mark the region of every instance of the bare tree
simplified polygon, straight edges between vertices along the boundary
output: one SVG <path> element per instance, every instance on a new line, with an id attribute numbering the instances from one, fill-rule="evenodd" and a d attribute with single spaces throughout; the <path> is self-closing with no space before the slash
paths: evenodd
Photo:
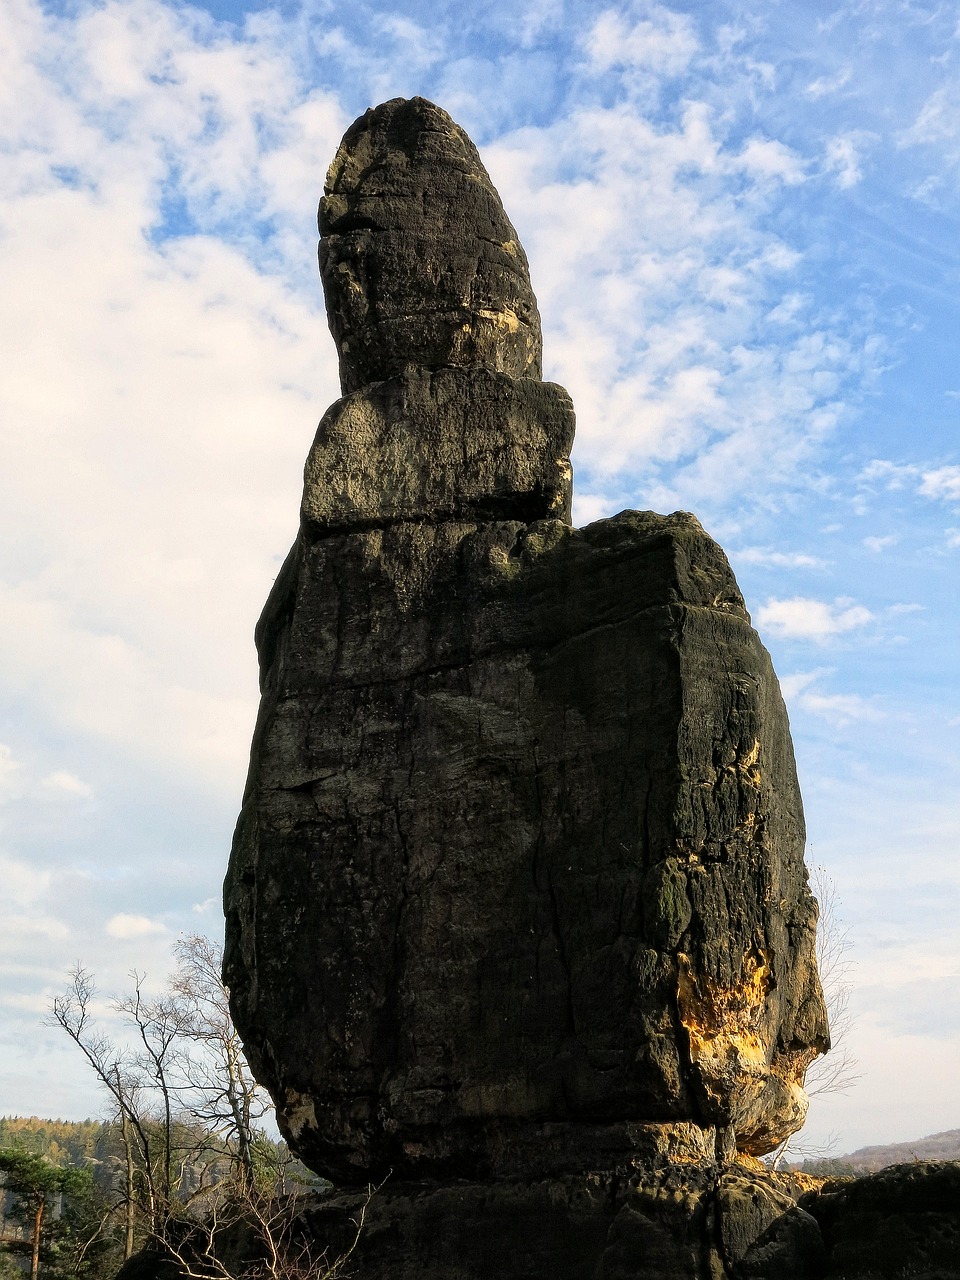
<path id="1" fill-rule="evenodd" d="M 810 871 L 810 884 L 819 905 L 816 945 L 816 958 L 827 1010 L 831 1036 L 831 1047 L 828 1053 L 814 1060 L 806 1074 L 804 1087 L 811 1100 L 821 1095 L 846 1093 L 862 1076 L 848 1039 L 854 1018 L 850 1008 L 852 961 L 849 929 L 843 920 L 836 882 L 826 869 L 818 863 Z M 821 1156 L 829 1153 L 821 1148 L 814 1150 L 797 1141 L 799 1135 L 789 1135 L 771 1156 L 772 1168 L 779 1168 L 787 1153 Z"/>
<path id="2" fill-rule="evenodd" d="M 826 1003 L 831 1034 L 831 1049 L 827 1054 L 815 1060 L 807 1072 L 805 1087 L 810 1098 L 829 1093 L 846 1093 L 861 1077 L 858 1062 L 850 1046 L 849 1037 L 853 1021 L 850 1003 L 853 986 L 851 979 L 853 964 L 851 954 L 852 944 L 848 927 L 843 920 L 836 882 L 825 868 L 818 864 L 810 871 L 811 886 L 819 905 L 819 912 L 816 947 L 817 963 Z"/>
<path id="3" fill-rule="evenodd" d="M 200 934 L 181 938 L 173 948 L 178 965 L 170 981 L 171 991 L 178 1001 L 183 1019 L 180 1033 L 186 1047 L 179 1096 L 192 1117 L 223 1139 L 236 1166 L 236 1175 L 246 1190 L 253 1187 L 255 1179 L 254 1142 L 255 1124 L 271 1110 L 271 1103 L 251 1073 L 229 1011 L 229 993 L 222 980 L 222 948 Z"/>
<path id="4" fill-rule="evenodd" d="M 309 1224 L 302 1214 L 302 1192 L 293 1190 L 277 1197 L 261 1186 L 249 1187 L 242 1198 L 223 1194 L 223 1187 L 213 1188 L 203 1215 L 192 1220 L 177 1236 L 170 1232 L 164 1242 L 166 1252 L 176 1263 L 179 1271 L 190 1280 L 246 1280 L 335 1280 L 343 1275 L 350 1258 L 360 1242 L 370 1201 L 380 1188 L 369 1185 L 351 1220 L 355 1233 L 342 1253 L 332 1258 L 328 1248 L 315 1242 Z M 241 1264 L 231 1256 L 237 1248 L 224 1250 L 224 1241 L 239 1228 L 246 1241 Z"/>
<path id="5" fill-rule="evenodd" d="M 55 997 L 51 1009 L 51 1021 L 62 1028 L 79 1048 L 110 1098 L 121 1129 L 125 1162 L 125 1258 L 133 1253 L 135 1213 L 138 1203 L 145 1209 L 151 1231 L 157 1227 L 157 1191 L 154 1178 L 153 1135 L 145 1111 L 142 1082 L 133 1068 L 129 1055 L 96 1027 L 92 1010 L 96 995 L 96 987 L 92 976 L 79 964 L 69 973 L 70 985 L 63 995 Z"/>
<path id="6" fill-rule="evenodd" d="M 152 1175 L 155 1203 L 161 1215 L 169 1214 L 179 1182 L 174 1173 L 173 1146 L 173 1122 L 179 1099 L 178 1070 L 181 1066 L 181 1044 L 188 1021 L 188 1013 L 178 997 L 166 994 L 148 999 L 143 992 L 144 976 L 133 970 L 134 990 L 131 995 L 113 999 L 114 1011 L 123 1017 L 134 1032 L 139 1045 L 132 1058 L 132 1077 L 142 1090 L 146 1082 L 160 1106 L 159 1157 Z"/>
<path id="7" fill-rule="evenodd" d="M 373 1189 L 369 1189 L 354 1221 L 356 1236 L 342 1255 L 331 1260 L 312 1238 L 299 1209 L 304 1186 L 288 1189 L 285 1162 L 257 1157 L 273 1147 L 256 1127 L 272 1105 L 251 1074 L 229 1012 L 228 992 L 221 978 L 221 948 L 200 934 L 181 938 L 175 947 L 176 968 L 160 995 L 147 996 L 143 974 L 133 973 L 134 992 L 110 1002 L 127 1029 L 131 1043 L 121 1048 L 97 1028 L 93 1013 L 96 985 L 80 965 L 71 972 L 68 991 L 54 1000 L 50 1016 L 79 1047 L 112 1101 L 123 1138 L 126 1188 L 122 1202 L 125 1219 L 125 1257 L 132 1256 L 138 1210 L 151 1244 L 173 1260 L 187 1276 L 213 1280 L 232 1280 L 234 1272 L 249 1280 L 335 1280 L 357 1245 Z M 224 1242 L 244 1236 L 252 1243 L 252 1258 L 229 1264 L 223 1257 Z"/>

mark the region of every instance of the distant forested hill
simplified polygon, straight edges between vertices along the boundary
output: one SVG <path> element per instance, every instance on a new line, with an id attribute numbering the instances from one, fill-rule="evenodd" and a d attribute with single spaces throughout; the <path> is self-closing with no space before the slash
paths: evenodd
<path id="1" fill-rule="evenodd" d="M 44 1156 L 56 1165 L 90 1168 L 95 1186 L 105 1192 L 113 1191 L 122 1171 L 124 1148 L 119 1124 L 112 1121 L 87 1120 L 75 1122 L 34 1117 L 0 1117 L 0 1148 L 20 1147 L 34 1154 Z M 229 1161 L 222 1138 L 199 1123 L 186 1118 L 173 1120 L 170 1135 L 174 1151 L 180 1153 L 181 1193 L 188 1194 L 199 1186 L 202 1177 L 228 1171 Z M 274 1140 L 259 1130 L 253 1130 L 257 1149 L 276 1165 L 286 1165 L 287 1177 L 305 1186 L 318 1185 L 323 1182 L 297 1160 L 291 1159 L 285 1144 Z"/>
<path id="2" fill-rule="evenodd" d="M 919 1160 L 960 1160 L 960 1129 L 954 1129 L 909 1142 L 863 1147 L 843 1158 L 852 1164 L 870 1171 L 874 1171 L 893 1164 Z"/>
<path id="3" fill-rule="evenodd" d="M 109 1182 L 112 1177 L 113 1160 L 121 1154 L 116 1126 L 111 1123 L 97 1120 L 86 1120 L 77 1122 L 31 1117 L 0 1117 L 0 1148 L 20 1147 L 34 1154 L 45 1156 L 53 1163 L 62 1166 L 88 1167 L 92 1169 L 95 1183 Z"/>
<path id="4" fill-rule="evenodd" d="M 951 1161 L 960 1161 L 960 1129 L 954 1129 L 912 1141 L 864 1147 L 848 1154 L 833 1158 L 804 1161 L 799 1167 L 805 1172 L 823 1176 L 861 1174 L 875 1171 L 892 1165 L 922 1160 Z"/>

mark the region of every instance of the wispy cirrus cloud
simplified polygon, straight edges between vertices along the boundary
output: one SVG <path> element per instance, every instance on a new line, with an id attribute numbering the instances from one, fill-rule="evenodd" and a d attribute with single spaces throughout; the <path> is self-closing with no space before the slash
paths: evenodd
<path id="1" fill-rule="evenodd" d="M 828 669 L 818 668 L 811 671 L 789 674 L 780 678 L 781 691 L 790 710 L 799 709 L 825 720 L 838 729 L 854 722 L 875 721 L 884 719 L 884 712 L 874 701 L 857 694 L 824 692 L 817 684 L 834 673 Z"/>
<path id="2" fill-rule="evenodd" d="M 730 554 L 739 562 L 755 565 L 786 569 L 822 569 L 826 567 L 826 561 L 821 557 L 804 552 L 791 551 L 787 552 L 768 547 L 746 547 Z"/>
<path id="3" fill-rule="evenodd" d="M 878 554 L 898 543 L 899 539 L 897 535 L 886 535 L 884 536 L 874 535 L 863 538 L 862 543 L 869 550 Z"/>

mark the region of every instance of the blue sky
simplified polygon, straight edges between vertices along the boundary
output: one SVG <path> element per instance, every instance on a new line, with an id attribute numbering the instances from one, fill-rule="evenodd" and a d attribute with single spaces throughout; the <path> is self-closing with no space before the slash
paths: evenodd
<path id="1" fill-rule="evenodd" d="M 220 932 L 219 894 L 257 702 L 252 625 L 295 531 L 302 466 L 318 418 L 339 390 L 316 270 L 314 218 L 326 168 L 349 121 L 378 100 L 421 93 L 442 105 L 474 136 L 527 250 L 544 321 L 545 375 L 569 388 L 578 410 L 575 518 L 579 524 L 627 507 L 692 510 L 727 551 L 788 698 L 807 813 L 811 853 L 837 886 L 855 960 L 851 1045 L 864 1075 L 848 1096 L 814 1101 L 806 1142 L 845 1149 L 959 1126 L 960 652 L 957 636 L 960 547 L 960 32 L 955 7 L 876 0 L 853 3 L 574 4 L 550 1 L 259 5 L 9 0 L 0 17 L 0 252 L 5 304 L 0 315 L 0 520 L 0 884 L 0 1111 L 82 1117 L 99 1110 L 95 1090 L 41 1017 L 71 964 L 81 959 L 111 992 L 134 966 L 161 981 L 179 931 Z"/>

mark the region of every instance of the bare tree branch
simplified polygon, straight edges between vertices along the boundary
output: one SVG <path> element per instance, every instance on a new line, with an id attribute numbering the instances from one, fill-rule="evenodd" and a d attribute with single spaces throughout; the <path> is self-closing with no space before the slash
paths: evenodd
<path id="1" fill-rule="evenodd" d="M 849 929 L 843 920 L 836 882 L 823 865 L 814 865 L 810 872 L 810 884 L 819 906 L 816 946 L 817 964 L 826 1004 L 831 1036 L 831 1048 L 827 1054 L 814 1060 L 806 1074 L 804 1088 L 811 1099 L 827 1094 L 845 1094 L 862 1076 L 857 1060 L 850 1047 L 849 1036 L 853 1021 L 849 1000 L 853 989 L 851 977 L 853 967 Z M 771 1155 L 772 1168 L 779 1168 L 787 1153 L 812 1157 L 826 1155 L 825 1151 L 805 1145 L 799 1135 L 790 1135 Z"/>
<path id="2" fill-rule="evenodd" d="M 51 1022 L 62 1027 L 82 1052 L 109 1097 L 118 1118 L 124 1149 L 125 1192 L 110 1210 L 123 1220 L 125 1257 L 134 1253 L 136 1223 L 144 1225 L 149 1240 L 191 1279 L 195 1280 L 335 1280 L 356 1248 L 374 1189 L 370 1188 L 354 1222 L 356 1233 L 345 1253 L 333 1259 L 313 1241 L 302 1213 L 303 1187 L 288 1188 L 287 1167 L 255 1125 L 271 1109 L 269 1099 L 253 1078 L 230 1015 L 228 994 L 221 977 L 221 948 L 200 934 L 181 938 L 175 948 L 176 968 L 160 995 L 147 995 L 144 974 L 132 972 L 133 992 L 110 1001 L 110 1007 L 130 1032 L 132 1047 L 120 1047 L 98 1029 L 93 1012 L 96 994 L 93 978 L 79 965 L 71 972 L 68 990 L 52 1002 Z M 223 1244 L 231 1234 L 254 1240 L 252 1261 L 225 1261 Z"/>

